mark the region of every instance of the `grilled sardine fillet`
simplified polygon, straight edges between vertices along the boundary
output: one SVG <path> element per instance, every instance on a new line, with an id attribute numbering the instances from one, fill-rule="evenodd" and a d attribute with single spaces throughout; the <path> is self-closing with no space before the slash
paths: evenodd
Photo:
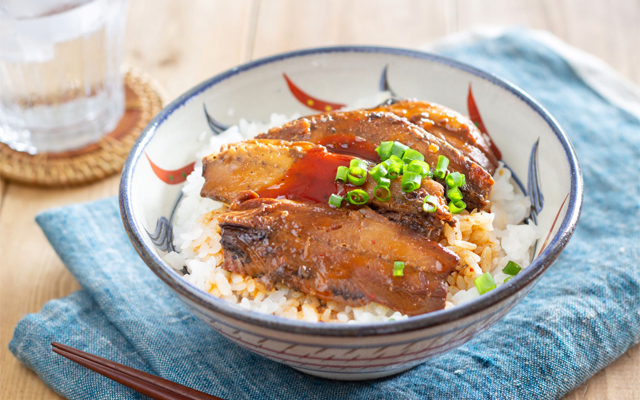
<path id="1" fill-rule="evenodd" d="M 391 100 L 371 110 L 391 112 L 412 122 L 437 137 L 444 140 L 462 152 L 469 158 L 481 166 L 492 175 L 498 165 L 498 160 L 490 145 L 490 139 L 484 137 L 480 131 L 468 118 L 453 110 L 437 104 L 413 99 Z"/>
<path id="2" fill-rule="evenodd" d="M 338 301 L 354 307 L 376 302 L 407 315 L 417 315 L 444 308 L 447 291 L 445 280 L 458 261 L 458 257 L 436 242 L 430 241 L 412 231 L 381 216 L 367 207 L 358 209 L 332 208 L 327 205 L 296 202 L 289 200 L 255 198 L 233 204 L 228 212 L 218 216 L 224 257 L 222 267 L 232 272 L 255 277 L 269 288 L 278 282 L 326 301 Z M 402 276 L 393 276 L 395 260 L 405 262 Z"/>
<path id="3" fill-rule="evenodd" d="M 202 196 L 230 204 L 237 200 L 245 198 L 248 192 L 254 192 L 261 198 L 282 198 L 317 203 L 327 204 L 331 194 L 345 195 L 349 191 L 357 188 L 366 191 L 369 195 L 369 206 L 389 219 L 400 223 L 433 240 L 439 240 L 445 223 L 453 224 L 452 216 L 447 206 L 442 185 L 432 179 L 424 179 L 420 188 L 409 193 L 402 191 L 399 178 L 392 181 L 390 188 L 391 198 L 385 202 L 374 197 L 374 190 L 377 184 L 369 174 L 364 185 L 358 187 L 348 184 L 334 181 L 339 166 L 347 166 L 354 157 L 342 154 L 330 153 L 325 147 L 307 142 L 293 142 L 267 139 L 244 141 L 228 145 L 219 153 L 206 157 L 203 161 L 203 175 L 206 181 L 201 192 Z M 424 198 L 429 195 L 434 195 L 438 200 L 437 210 L 432 213 L 423 212 L 422 205 Z"/>
<path id="4" fill-rule="evenodd" d="M 436 167 L 439 154 L 445 156 L 450 160 L 449 170 L 464 173 L 467 184 L 460 188 L 468 209 L 485 209 L 489 204 L 489 195 L 494 182 L 492 176 L 481 166 L 444 140 L 429 133 L 406 119 L 389 112 L 378 112 L 363 110 L 322 114 L 302 118 L 273 129 L 256 137 L 260 139 L 277 139 L 295 141 L 306 141 L 325 145 L 331 151 L 340 153 L 350 151 L 332 143 L 332 137 L 344 141 L 345 135 L 355 138 L 352 142 L 363 141 L 375 147 L 384 141 L 398 141 L 422 153 L 432 168 Z M 372 156 L 372 161 L 377 162 L 380 160 Z"/>

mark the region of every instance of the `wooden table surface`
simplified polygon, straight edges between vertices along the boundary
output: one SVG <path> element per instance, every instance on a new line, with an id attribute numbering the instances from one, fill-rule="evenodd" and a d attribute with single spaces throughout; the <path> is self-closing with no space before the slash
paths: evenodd
<path id="1" fill-rule="evenodd" d="M 521 25 L 550 31 L 572 45 L 595 54 L 636 84 L 640 86 L 640 0 L 535 0 L 342 0 L 320 1 L 276 0 L 130 0 L 124 60 L 154 75 L 172 99 L 197 83 L 235 65 L 266 55 L 307 47 L 346 44 L 384 45 L 413 48 L 443 36 L 482 25 Z M 54 207 L 117 195 L 118 176 L 98 183 L 76 189 L 42 190 L 0 181 L 0 399 L 42 399 L 59 398 L 35 374 L 20 364 L 7 349 L 15 325 L 25 314 L 36 312 L 49 300 L 65 296 L 80 287 L 58 258 L 33 220 L 38 212 Z M 640 399 L 640 346 L 635 346 L 619 359 L 568 395 L 566 399 Z"/>

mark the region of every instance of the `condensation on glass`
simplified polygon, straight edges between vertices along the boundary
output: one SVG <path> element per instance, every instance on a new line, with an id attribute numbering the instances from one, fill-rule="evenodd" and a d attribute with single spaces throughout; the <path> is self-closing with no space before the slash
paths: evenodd
<path id="1" fill-rule="evenodd" d="M 124 112 L 124 87 L 120 69 L 127 0 L 3 0 L 0 4 L 0 141 L 17 150 L 31 153 L 46 152 L 60 152 L 80 148 L 96 141 L 116 127 Z"/>

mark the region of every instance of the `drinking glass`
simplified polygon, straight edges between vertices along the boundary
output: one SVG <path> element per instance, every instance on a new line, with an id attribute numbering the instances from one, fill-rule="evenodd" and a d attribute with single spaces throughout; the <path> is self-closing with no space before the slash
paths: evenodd
<path id="1" fill-rule="evenodd" d="M 124 112 L 124 93 L 123 78 L 120 70 L 127 0 L 0 0 L 0 141 L 17 150 L 31 153 L 60 152 L 77 149 L 97 141 L 116 127 Z"/>

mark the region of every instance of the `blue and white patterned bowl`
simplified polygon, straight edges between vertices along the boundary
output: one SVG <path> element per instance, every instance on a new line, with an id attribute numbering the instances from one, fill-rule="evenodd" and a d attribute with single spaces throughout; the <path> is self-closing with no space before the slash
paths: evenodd
<path id="1" fill-rule="evenodd" d="M 133 245 L 147 264 L 196 315 L 234 343 L 251 351 L 310 374 L 336 379 L 358 380 L 388 376 L 408 369 L 464 343 L 488 328 L 515 306 L 529 291 L 565 247 L 575 228 L 581 208 L 583 184 L 579 164 L 570 142 L 552 117 L 536 102 L 515 86 L 497 77 L 453 60 L 421 52 L 379 47 L 333 47 L 292 52 L 251 62 L 224 72 L 198 85 L 171 103 L 146 127 L 130 154 L 124 168 L 120 191 L 120 205 L 123 222 Z M 401 97 L 415 97 L 439 103 L 470 115 L 473 121 L 492 138 L 502 153 L 504 161 L 524 185 L 519 185 L 532 200 L 532 217 L 546 234 L 537 245 L 532 264 L 507 284 L 461 306 L 395 322 L 363 324 L 312 323 L 292 320 L 251 312 L 212 296 L 188 283 L 162 259 L 163 250 L 170 248 L 171 233 L 168 222 L 186 175 L 193 169 L 193 155 L 199 142 L 197 138 L 205 131 L 216 134 L 239 119 L 267 120 L 272 113 L 305 115 L 341 107 L 386 89 Z M 228 115 L 231 108 L 235 117 Z"/>

